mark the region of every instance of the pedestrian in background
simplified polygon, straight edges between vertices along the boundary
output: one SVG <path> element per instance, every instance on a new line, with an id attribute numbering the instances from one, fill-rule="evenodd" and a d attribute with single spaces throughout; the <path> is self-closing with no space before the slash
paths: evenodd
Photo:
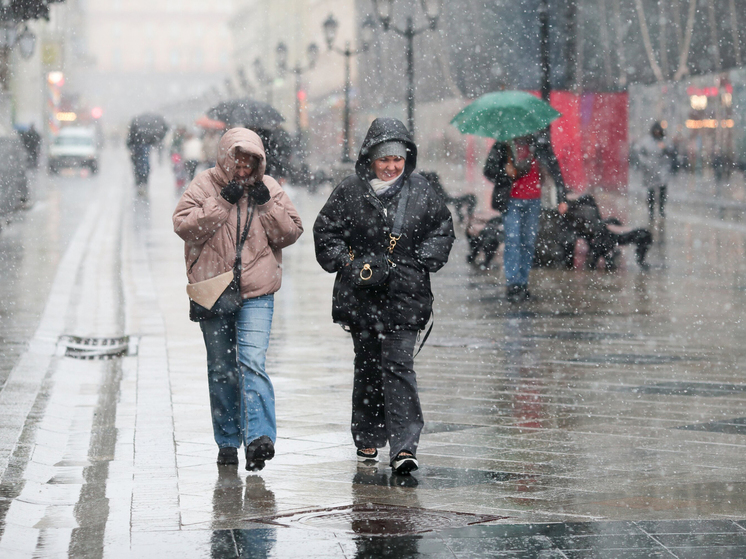
<path id="1" fill-rule="evenodd" d="M 186 178 L 187 183 L 191 182 L 194 179 L 195 173 L 199 165 L 204 161 L 204 157 L 202 141 L 195 133 L 188 133 L 182 147 L 182 155 L 185 168 Z"/>
<path id="2" fill-rule="evenodd" d="M 496 142 L 489 154 L 485 167 L 485 174 L 495 185 L 493 196 L 493 208 L 497 208 L 499 201 L 498 190 L 503 189 L 509 191 L 503 217 L 505 240 L 503 257 L 506 280 L 506 298 L 512 302 L 520 302 L 530 299 L 528 285 L 530 271 L 533 265 L 536 237 L 538 232 L 541 207 L 542 177 L 540 171 L 540 164 L 553 177 L 557 191 L 558 210 L 561 215 L 567 212 L 566 191 L 559 165 L 550 145 L 544 140 L 531 136 L 527 136 L 504 143 Z"/>
<path id="3" fill-rule="evenodd" d="M 337 273 L 333 293 L 332 318 L 351 333 L 355 354 L 351 428 L 359 462 L 378 461 L 378 449 L 389 443 L 389 461 L 394 473 L 405 474 L 419 468 L 416 455 L 420 434 L 424 424 L 414 370 L 414 350 L 419 331 L 425 327 L 431 315 L 433 298 L 429 277 L 446 263 L 455 238 L 450 210 L 422 176 L 414 172 L 417 160 L 417 148 L 403 123 L 393 118 L 380 118 L 371 123 L 355 166 L 355 174 L 344 179 L 335 189 L 317 217 L 314 227 L 316 258 L 325 271 Z"/>
<path id="4" fill-rule="evenodd" d="M 170 158 L 176 186 L 179 190 L 187 184 L 186 173 L 183 156 L 183 147 L 187 133 L 185 128 L 181 126 L 174 129 L 171 137 L 170 146 Z"/>
<path id="5" fill-rule="evenodd" d="M 667 189 L 670 173 L 672 149 L 665 140 L 665 131 L 660 122 L 656 122 L 651 126 L 650 134 L 642 139 L 637 146 L 637 153 L 639 162 L 643 175 L 643 184 L 647 187 L 648 193 L 647 202 L 650 222 L 655 220 L 656 197 L 658 202 L 658 212 L 661 218 L 665 218 L 665 207 L 667 199 Z"/>
<path id="6" fill-rule="evenodd" d="M 28 157 L 28 167 L 34 169 L 38 168 L 38 162 L 41 144 L 42 140 L 41 136 L 36 129 L 34 124 L 31 124 L 27 130 L 19 134 L 25 149 L 26 149 Z"/>
<path id="7" fill-rule="evenodd" d="M 303 232 L 300 217 L 286 193 L 273 178 L 265 174 L 266 159 L 263 144 L 254 132 L 240 127 L 228 131 L 219 142 L 216 166 L 198 174 L 181 197 L 173 216 L 174 231 L 185 241 L 185 256 L 189 283 L 204 281 L 230 271 L 236 259 L 238 215 L 244 216 L 240 229 L 248 228 L 241 253 L 240 288 L 243 303 L 236 317 L 217 316 L 200 322 L 207 351 L 209 392 L 215 441 L 219 448 L 217 464 L 238 464 L 238 448 L 244 444 L 247 470 L 261 470 L 274 455 L 276 435 L 275 398 L 272 383 L 264 368 L 274 308 L 274 293 L 281 287 L 282 267 L 282 249 L 294 243 Z"/>
<path id="8" fill-rule="evenodd" d="M 138 193 L 143 194 L 147 185 L 150 171 L 150 158 L 151 144 L 147 142 L 143 139 L 142 135 L 138 133 L 135 126 L 131 124 L 129 128 L 127 137 L 126 144 L 130 153 L 135 179 L 135 184 L 138 188 Z"/>

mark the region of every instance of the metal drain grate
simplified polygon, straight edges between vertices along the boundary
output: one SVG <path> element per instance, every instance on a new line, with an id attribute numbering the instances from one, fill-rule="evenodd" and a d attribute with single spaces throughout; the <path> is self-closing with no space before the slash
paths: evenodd
<path id="1" fill-rule="evenodd" d="M 370 503 L 364 503 L 324 509 L 318 509 L 285 515 L 256 519 L 252 521 L 270 524 L 298 527 L 367 536 L 397 536 L 410 535 L 437 530 L 462 527 L 500 520 L 506 517 L 421 509 Z"/>
<path id="2" fill-rule="evenodd" d="M 111 338 L 92 338 L 62 335 L 58 341 L 58 355 L 62 355 L 78 359 L 89 360 L 108 360 L 120 357 L 137 354 L 138 338 L 127 336 Z"/>

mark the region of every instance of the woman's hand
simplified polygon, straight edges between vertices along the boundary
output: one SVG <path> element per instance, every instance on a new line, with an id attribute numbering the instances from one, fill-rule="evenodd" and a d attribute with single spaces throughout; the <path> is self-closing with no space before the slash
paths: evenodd
<path id="1" fill-rule="evenodd" d="M 518 178 L 518 171 L 514 164 L 510 161 L 506 164 L 505 171 L 509 178 L 514 179 Z"/>
<path id="2" fill-rule="evenodd" d="M 232 180 L 225 186 L 221 189 L 220 195 L 227 201 L 231 204 L 236 204 L 240 199 L 243 195 L 244 191 L 243 187 L 236 182 Z"/>
<path id="3" fill-rule="evenodd" d="M 248 195 L 254 200 L 256 204 L 261 205 L 267 203 L 271 198 L 270 192 L 266 185 L 262 182 L 257 182 L 254 186 L 250 187 L 248 191 Z"/>

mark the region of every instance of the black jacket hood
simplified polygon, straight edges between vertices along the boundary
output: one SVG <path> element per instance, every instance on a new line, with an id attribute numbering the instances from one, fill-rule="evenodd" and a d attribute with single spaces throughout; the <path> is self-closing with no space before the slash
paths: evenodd
<path id="1" fill-rule="evenodd" d="M 356 173 L 362 180 L 367 181 L 375 177 L 371 169 L 371 162 L 369 154 L 372 147 L 387 141 L 400 141 L 405 144 L 407 151 L 404 173 L 405 179 L 415 170 L 417 161 L 417 148 L 406 126 L 396 118 L 377 118 L 371 124 L 361 147 L 355 167 Z"/>

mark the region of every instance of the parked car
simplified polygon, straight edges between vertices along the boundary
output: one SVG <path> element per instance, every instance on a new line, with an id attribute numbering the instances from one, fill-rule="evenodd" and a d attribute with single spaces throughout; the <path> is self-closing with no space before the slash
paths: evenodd
<path id="1" fill-rule="evenodd" d="M 27 164 L 27 154 L 21 140 L 15 136 L 0 137 L 0 216 L 4 216 L 11 212 L 21 208 L 28 200 L 28 183 L 26 174 Z"/>
<path id="2" fill-rule="evenodd" d="M 56 174 L 61 169 L 67 167 L 86 167 L 94 174 L 98 171 L 99 149 L 95 129 L 91 127 L 67 127 L 62 129 L 52 141 L 48 151 L 48 169 L 51 174 Z"/>

